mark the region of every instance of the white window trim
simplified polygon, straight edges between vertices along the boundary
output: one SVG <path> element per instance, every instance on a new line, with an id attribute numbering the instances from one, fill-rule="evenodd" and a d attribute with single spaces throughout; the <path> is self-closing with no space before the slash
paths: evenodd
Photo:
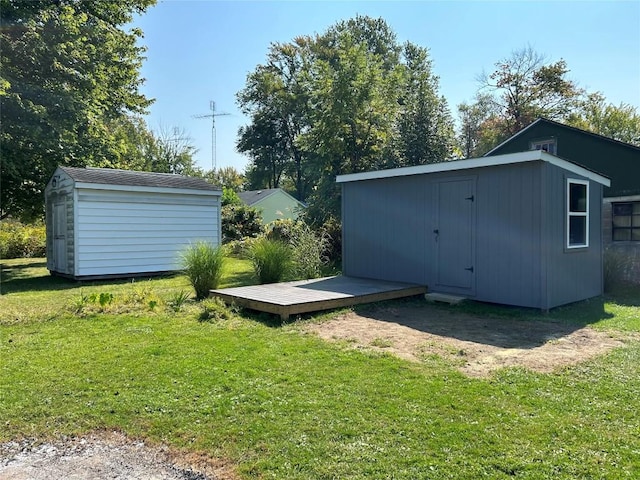
<path id="1" fill-rule="evenodd" d="M 535 140 L 530 142 L 530 150 L 542 150 L 548 153 L 553 155 L 557 155 L 557 143 L 556 138 L 552 137 L 539 140 Z M 554 151 L 552 152 L 545 150 L 541 148 L 535 148 L 538 146 L 542 147 L 544 145 L 552 145 Z"/>
<path id="2" fill-rule="evenodd" d="M 590 211 L 589 194 L 589 182 L 584 180 L 569 178 L 567 178 L 566 197 L 566 249 L 589 248 L 589 215 Z M 571 184 L 580 184 L 586 186 L 586 212 L 570 212 L 570 190 Z M 570 221 L 571 217 L 586 217 L 585 234 L 585 243 L 577 245 L 570 245 Z"/>

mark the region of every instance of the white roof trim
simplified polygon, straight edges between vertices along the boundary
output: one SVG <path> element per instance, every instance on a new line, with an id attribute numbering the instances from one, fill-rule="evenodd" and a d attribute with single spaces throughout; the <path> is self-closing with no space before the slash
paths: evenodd
<path id="1" fill-rule="evenodd" d="M 485 152 L 484 156 L 490 156 L 492 152 L 493 152 L 500 148 L 504 145 L 509 142 L 516 137 L 519 136 L 524 133 L 538 123 L 544 119 L 540 118 L 539 118 L 524 128 L 520 130 L 486 153 Z"/>
<path id="2" fill-rule="evenodd" d="M 522 152 L 493 156 L 443 162 L 439 163 L 360 173 L 340 175 L 336 178 L 336 183 L 345 183 L 364 180 L 381 179 L 414 175 L 454 171 L 485 167 L 505 165 L 535 161 L 544 161 L 599 183 L 605 186 L 610 186 L 610 180 L 605 177 L 580 166 L 557 157 L 540 150 Z"/>
<path id="3" fill-rule="evenodd" d="M 75 189 L 99 190 L 103 190 L 125 192 L 159 193 L 195 195 L 214 196 L 220 196 L 223 192 L 220 190 L 207 190 L 191 189 L 164 187 L 134 186 L 126 185 L 104 184 L 81 182 L 75 182 Z"/>

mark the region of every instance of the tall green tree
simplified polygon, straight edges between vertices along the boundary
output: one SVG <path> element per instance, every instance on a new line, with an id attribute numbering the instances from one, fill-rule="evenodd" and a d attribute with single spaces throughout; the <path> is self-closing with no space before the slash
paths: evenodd
<path id="1" fill-rule="evenodd" d="M 454 148 L 455 137 L 453 121 L 445 97 L 438 95 L 439 79 L 433 73 L 433 67 L 427 49 L 408 42 L 403 46 L 404 66 L 404 75 L 401 94 L 399 99 L 400 109 L 397 122 L 399 136 L 398 141 L 398 161 L 394 166 L 406 166 L 440 162 L 449 158 Z"/>
<path id="2" fill-rule="evenodd" d="M 155 2 L 151 0 L 125 0 L 117 2 L 106 0 L 82 0 L 34 1 L 0 0 L 0 58 L 2 65 L 0 76 L 1 125 L 0 144 L 2 186 L 0 198 L 2 219 L 10 215 L 27 219 L 43 215 L 43 187 L 57 164 L 76 166 L 114 164 L 121 166 L 124 159 L 122 141 L 128 128 L 136 128 L 127 119 L 127 115 L 143 113 L 151 101 L 138 92 L 142 79 L 139 74 L 144 48 L 136 45 L 143 32 L 136 29 L 125 31 L 123 26 L 131 21 L 135 13 L 142 13 Z"/>
<path id="3" fill-rule="evenodd" d="M 410 165 L 446 160 L 453 151 L 453 123 L 446 102 L 437 92 L 439 80 L 433 74 L 427 50 L 409 43 L 402 46 L 385 20 L 363 16 L 336 23 L 320 35 L 299 37 L 290 43 L 272 45 L 264 65 L 260 65 L 248 76 L 246 86 L 237 96 L 242 110 L 249 115 L 251 123 L 240 130 L 237 147 L 252 158 L 246 177 L 256 189 L 256 183 L 294 185 L 298 199 L 308 202 L 307 218 L 318 223 L 339 216 L 339 190 L 335 185 L 335 175 L 398 165 Z"/>
<path id="4" fill-rule="evenodd" d="M 623 103 L 617 106 L 607 102 L 602 92 L 590 93 L 579 105 L 577 109 L 569 118 L 567 123 L 573 126 L 618 140 L 640 146 L 640 115 L 637 108 L 631 105 Z"/>

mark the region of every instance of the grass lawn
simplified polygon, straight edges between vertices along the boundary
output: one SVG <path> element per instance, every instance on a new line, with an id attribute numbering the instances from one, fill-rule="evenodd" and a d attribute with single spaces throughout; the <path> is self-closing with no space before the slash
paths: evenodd
<path id="1" fill-rule="evenodd" d="M 303 333 L 297 323 L 282 325 L 258 315 L 213 322 L 198 322 L 200 306 L 191 301 L 178 309 L 167 308 L 176 294 L 190 287 L 183 276 L 134 282 L 103 282 L 84 286 L 47 276 L 43 259 L 3 261 L 2 295 L 0 299 L 0 442 L 24 436 L 44 438 L 105 428 L 230 460 L 244 478 L 312 479 L 373 478 L 397 479 L 494 478 L 640 478 L 640 341 L 634 341 L 598 359 L 550 375 L 508 368 L 488 379 L 469 379 L 443 362 L 411 363 L 386 355 L 344 348 Z M 591 325 L 603 330 L 640 332 L 640 291 L 631 289 L 599 301 L 586 302 L 554 310 L 548 318 L 531 311 L 474 305 L 463 307 L 476 314 L 518 316 Z M 254 281 L 247 261 L 234 260 L 224 277 L 225 287 Z M 112 303 L 79 310 L 80 299 L 94 293 L 112 293 Z"/>

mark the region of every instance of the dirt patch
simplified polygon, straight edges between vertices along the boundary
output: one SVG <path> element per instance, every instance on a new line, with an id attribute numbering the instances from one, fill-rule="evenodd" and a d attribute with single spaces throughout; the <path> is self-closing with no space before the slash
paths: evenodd
<path id="1" fill-rule="evenodd" d="M 459 312 L 454 309 L 448 310 L 426 305 L 376 308 L 368 312 L 359 314 L 351 312 L 326 322 L 307 326 L 308 330 L 327 340 L 345 341 L 357 348 L 364 348 L 387 352 L 407 360 L 419 362 L 430 355 L 439 355 L 470 377 L 484 377 L 501 368 L 517 366 L 540 372 L 551 372 L 562 367 L 579 363 L 617 347 L 625 345 L 623 339 L 586 327 L 581 328 L 551 321 L 528 321 L 505 318 L 484 318 Z"/>
<path id="2" fill-rule="evenodd" d="M 46 480 L 55 479 L 100 480 L 107 478 L 114 480 L 147 479 L 164 480 L 236 480 L 237 477 L 230 466 L 224 462 L 195 454 L 184 454 L 166 447 L 153 447 L 141 441 L 134 441 L 119 432 L 99 432 L 82 437 L 64 438 L 57 441 L 44 443 L 33 440 L 16 441 L 0 444 L 0 477 L 4 480 Z"/>

